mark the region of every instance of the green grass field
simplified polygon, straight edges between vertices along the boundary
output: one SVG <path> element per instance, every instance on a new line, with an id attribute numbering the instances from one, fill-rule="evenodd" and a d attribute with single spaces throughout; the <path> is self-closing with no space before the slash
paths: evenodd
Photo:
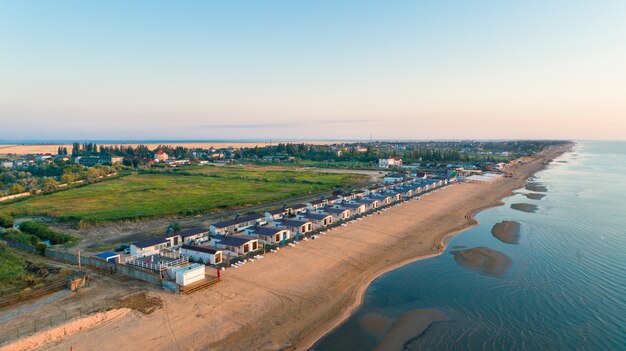
<path id="1" fill-rule="evenodd" d="M 88 223 L 145 218 L 181 214 L 186 215 L 240 207 L 332 190 L 338 186 L 357 185 L 367 181 L 369 177 L 352 174 L 331 174 L 282 170 L 269 170 L 228 167 L 190 167 L 171 173 L 149 174 L 137 174 L 56 193 L 35 197 L 6 206 L 5 210 L 16 216 L 43 215 L 67 221 L 82 221 Z"/>
<path id="2" fill-rule="evenodd" d="M 21 287 L 24 283 L 25 278 L 30 274 L 24 269 L 25 262 L 22 258 L 10 251 L 6 245 L 0 243 L 0 292 L 4 294 L 4 293 L 17 287 Z"/>

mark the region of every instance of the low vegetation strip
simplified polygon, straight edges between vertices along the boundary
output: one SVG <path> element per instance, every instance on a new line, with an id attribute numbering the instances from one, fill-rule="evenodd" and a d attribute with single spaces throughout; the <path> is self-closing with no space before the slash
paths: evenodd
<path id="1" fill-rule="evenodd" d="M 36 256 L 23 253 L 18 250 L 14 250 L 8 247 L 6 243 L 0 241 L 0 307 L 9 299 L 20 299 L 32 294 L 36 291 L 45 288 L 53 282 L 59 282 L 58 278 L 60 274 L 60 269 L 49 265 Z"/>
<path id="2" fill-rule="evenodd" d="M 39 222 L 31 221 L 26 221 L 21 223 L 19 227 L 22 232 L 30 234 L 35 236 L 43 241 L 50 241 L 52 245 L 60 244 L 64 244 L 78 241 L 78 238 L 69 234 L 55 231 L 50 229 L 44 224 Z"/>
<path id="3" fill-rule="evenodd" d="M 213 171 L 218 176 L 194 175 L 180 175 L 175 173 L 155 174 L 136 174 L 105 182 L 93 184 L 83 187 L 33 198 L 6 206 L 6 211 L 15 216 L 43 215 L 56 218 L 62 221 L 80 221 L 84 223 L 95 223 L 109 221 L 130 220 L 171 215 L 188 215 L 253 205 L 332 190 L 338 187 L 355 187 L 368 181 L 368 176 L 353 174 L 326 174 L 310 172 L 286 171 L 234 171 L 229 168 L 222 170 L 216 167 Z"/>
<path id="4" fill-rule="evenodd" d="M 0 292 L 4 293 L 17 285 L 18 286 L 22 285 L 26 279 L 28 280 L 28 272 L 24 269 L 25 263 L 23 259 L 10 251 L 5 243 L 0 243 Z"/>

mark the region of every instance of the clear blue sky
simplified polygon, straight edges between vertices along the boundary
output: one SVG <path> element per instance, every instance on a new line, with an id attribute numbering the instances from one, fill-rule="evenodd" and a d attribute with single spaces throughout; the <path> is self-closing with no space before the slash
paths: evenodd
<path id="1" fill-rule="evenodd" d="M 168 139 L 299 138 L 316 139 L 369 138 L 370 133 L 380 139 L 481 138 L 571 138 L 626 139 L 626 1 L 555 1 L 412 1 L 0 1 L 0 139 Z"/>

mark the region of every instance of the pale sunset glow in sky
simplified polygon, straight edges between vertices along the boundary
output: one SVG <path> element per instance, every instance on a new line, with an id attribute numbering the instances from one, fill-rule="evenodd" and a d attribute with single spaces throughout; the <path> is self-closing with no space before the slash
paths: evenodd
<path id="1" fill-rule="evenodd" d="M 37 139 L 369 139 L 371 133 L 375 139 L 500 139 L 511 138 L 626 139 L 626 0 L 482 1 L 399 1 L 0 1 L 0 140 Z"/>

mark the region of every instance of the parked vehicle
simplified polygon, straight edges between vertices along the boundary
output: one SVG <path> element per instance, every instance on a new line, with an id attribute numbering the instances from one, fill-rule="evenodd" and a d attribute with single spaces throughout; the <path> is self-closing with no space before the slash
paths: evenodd
<path id="1" fill-rule="evenodd" d="M 122 252 L 122 251 L 126 252 L 126 250 L 130 251 L 130 247 L 127 245 L 121 245 L 117 246 L 114 250 L 116 252 Z"/>

